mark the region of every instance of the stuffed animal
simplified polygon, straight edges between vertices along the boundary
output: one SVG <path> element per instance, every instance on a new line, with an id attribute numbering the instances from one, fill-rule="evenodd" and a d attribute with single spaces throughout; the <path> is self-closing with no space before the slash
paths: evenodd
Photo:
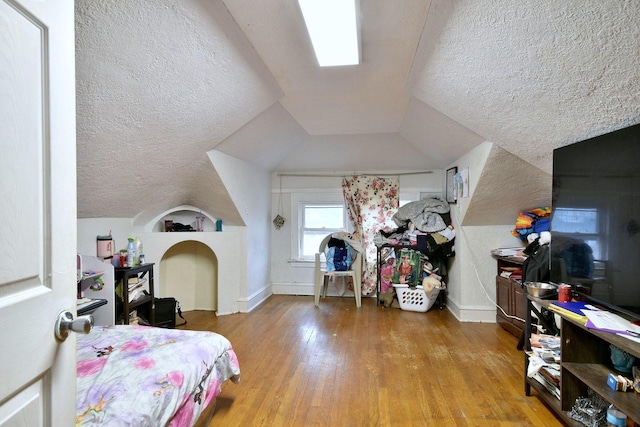
<path id="1" fill-rule="evenodd" d="M 436 278 L 431 276 L 428 276 L 423 279 L 422 285 L 424 290 L 428 293 L 432 291 L 433 289 L 438 288 L 441 286 L 441 281 Z"/>
<path id="2" fill-rule="evenodd" d="M 386 291 L 379 294 L 379 300 L 384 306 L 385 307 L 390 308 L 394 300 L 395 293 L 395 289 L 392 287 Z"/>
<path id="3" fill-rule="evenodd" d="M 433 289 L 441 287 L 441 276 L 434 273 L 438 270 L 438 268 L 434 269 L 432 264 L 428 261 L 424 263 L 423 268 L 425 275 L 422 281 L 423 288 L 427 293 L 432 291 Z"/>

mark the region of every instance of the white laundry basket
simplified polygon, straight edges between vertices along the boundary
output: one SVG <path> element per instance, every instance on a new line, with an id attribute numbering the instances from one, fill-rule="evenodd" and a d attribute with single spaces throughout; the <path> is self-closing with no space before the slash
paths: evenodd
<path id="1" fill-rule="evenodd" d="M 409 285 L 403 284 L 393 284 L 396 292 L 401 309 L 410 311 L 425 312 L 431 308 L 435 302 L 440 291 L 438 288 L 434 288 L 431 292 L 427 293 L 421 285 L 414 288 L 410 288 Z"/>

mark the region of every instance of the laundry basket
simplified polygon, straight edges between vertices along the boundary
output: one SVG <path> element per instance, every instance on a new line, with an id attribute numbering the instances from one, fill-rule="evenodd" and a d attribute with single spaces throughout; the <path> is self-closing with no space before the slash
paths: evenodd
<path id="1" fill-rule="evenodd" d="M 393 284 L 396 292 L 401 309 L 410 311 L 425 312 L 431 308 L 436 300 L 439 293 L 440 289 L 433 289 L 428 295 L 421 285 L 411 289 L 407 284 Z"/>

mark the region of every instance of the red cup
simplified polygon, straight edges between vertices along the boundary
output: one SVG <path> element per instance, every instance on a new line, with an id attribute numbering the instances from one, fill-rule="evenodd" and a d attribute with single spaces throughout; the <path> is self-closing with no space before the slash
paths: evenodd
<path id="1" fill-rule="evenodd" d="M 561 302 L 569 302 L 571 299 L 571 285 L 566 284 L 562 284 L 558 286 L 558 301 Z"/>

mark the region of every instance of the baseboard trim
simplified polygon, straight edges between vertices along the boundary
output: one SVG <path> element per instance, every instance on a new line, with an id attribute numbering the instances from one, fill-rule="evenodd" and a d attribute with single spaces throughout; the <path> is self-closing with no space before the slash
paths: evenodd
<path id="1" fill-rule="evenodd" d="M 496 309 L 492 307 L 482 306 L 461 306 L 458 302 L 451 298 L 447 298 L 447 307 L 452 314 L 461 322 L 493 323 L 496 323 Z"/>
<path id="2" fill-rule="evenodd" d="M 273 294 L 292 295 L 314 296 L 314 284 L 308 283 L 272 283 L 272 290 Z M 330 283 L 327 289 L 327 296 L 349 296 L 353 297 L 353 291 L 348 290 L 342 295 L 340 295 L 335 287 Z"/>
<path id="3" fill-rule="evenodd" d="M 260 305 L 264 302 L 273 294 L 272 289 L 272 285 L 268 284 L 255 292 L 251 295 L 246 298 L 239 298 L 237 301 L 238 307 L 238 311 L 243 313 L 247 313 L 251 311 Z"/>

